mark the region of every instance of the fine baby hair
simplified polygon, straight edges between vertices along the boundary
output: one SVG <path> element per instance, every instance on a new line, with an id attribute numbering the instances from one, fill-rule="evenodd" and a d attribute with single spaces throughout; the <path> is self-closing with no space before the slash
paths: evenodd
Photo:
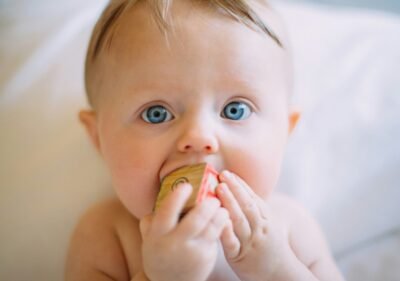
<path id="1" fill-rule="evenodd" d="M 147 5 L 151 12 L 152 18 L 156 23 L 163 35 L 167 38 L 169 33 L 173 30 L 173 22 L 170 11 L 174 3 L 182 0 L 111 0 L 104 10 L 96 24 L 91 37 L 87 54 L 85 66 L 85 77 L 86 91 L 89 103 L 92 107 L 95 106 L 94 90 L 90 82 L 95 73 L 96 60 L 101 52 L 109 50 L 112 44 L 114 34 L 118 28 L 119 21 L 130 8 L 135 5 Z M 218 12 L 235 20 L 253 29 L 264 33 L 268 36 L 279 46 L 283 48 L 285 47 L 281 38 L 276 35 L 276 31 L 272 30 L 261 18 L 260 14 L 255 11 L 254 6 L 255 2 L 246 0 L 217 0 L 195 1 L 187 1 L 198 8 L 207 9 Z M 257 1 L 257 4 L 266 6 L 271 9 L 267 1 Z"/>

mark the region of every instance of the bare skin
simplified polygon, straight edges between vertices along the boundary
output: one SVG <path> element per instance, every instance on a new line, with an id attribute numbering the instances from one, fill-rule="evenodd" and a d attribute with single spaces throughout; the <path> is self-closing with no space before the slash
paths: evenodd
<path id="1" fill-rule="evenodd" d="M 342 280 L 319 227 L 303 208 L 288 198 L 273 191 L 277 181 L 287 139 L 297 122 L 299 113 L 288 105 L 291 72 L 289 54 L 269 38 L 227 17 L 188 5 L 186 1 L 177 1 L 172 12 L 176 29 L 167 43 L 154 22 L 150 21 L 148 7 L 141 5 L 131 10 L 120 19 L 110 50 L 101 54 L 93 66 L 98 70 L 90 76 L 90 89 L 96 91 L 98 98 L 94 109 L 81 111 L 80 117 L 94 145 L 109 167 L 117 197 L 94 207 L 83 216 L 72 238 L 66 270 L 66 280 L 171 280 L 176 281 L 331 280 Z M 181 185 L 167 198 L 156 212 L 152 212 L 161 179 L 175 168 L 206 161 L 220 172 L 221 183 L 217 188 L 217 198 L 210 198 L 195 207 L 180 221 L 179 215 L 191 191 L 190 185 Z M 279 34 L 283 27 L 271 11 L 266 10 L 265 15 L 269 23 Z"/>
<path id="2" fill-rule="evenodd" d="M 142 248 L 143 242 L 139 228 L 140 222 L 129 213 L 116 197 L 101 203 L 91 208 L 82 218 L 73 236 L 66 269 L 66 280 L 148 280 L 143 271 Z M 293 255 L 305 268 L 298 269 L 302 271 L 306 269 L 313 273 L 313 277 L 293 280 L 343 280 L 330 255 L 329 250 L 317 224 L 311 218 L 304 209 L 286 196 L 275 194 L 270 199 L 270 212 L 275 214 L 275 220 L 279 220 L 285 241 L 289 245 Z M 218 247 L 218 255 L 215 266 L 206 281 L 236 281 L 240 280 L 230 267 L 224 256 L 222 249 Z M 287 264 L 294 275 L 298 274 L 296 267 Z M 292 280 L 283 278 L 263 279 L 261 280 Z"/>

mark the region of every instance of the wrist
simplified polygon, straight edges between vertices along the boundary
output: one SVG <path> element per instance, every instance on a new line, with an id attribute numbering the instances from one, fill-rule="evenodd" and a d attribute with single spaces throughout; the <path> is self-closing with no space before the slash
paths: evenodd
<path id="1" fill-rule="evenodd" d="M 316 281 L 316 278 L 306 265 L 301 262 L 293 252 L 292 250 L 289 250 L 276 269 L 268 280 L 279 281 Z"/>
<path id="2" fill-rule="evenodd" d="M 295 256 L 290 247 L 282 247 L 279 252 L 275 252 L 275 255 L 270 255 L 264 260 L 266 261 L 259 264 L 254 264 L 251 266 L 252 270 L 247 269 L 243 272 L 235 272 L 241 281 L 284 281 L 298 280 L 296 279 L 288 279 L 288 276 L 293 276 L 294 274 L 288 272 L 291 271 L 297 266 L 296 263 L 297 258 Z"/>

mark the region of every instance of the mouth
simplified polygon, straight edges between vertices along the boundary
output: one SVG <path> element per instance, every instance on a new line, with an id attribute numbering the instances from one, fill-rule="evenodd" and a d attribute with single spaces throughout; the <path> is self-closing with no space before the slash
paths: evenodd
<path id="1" fill-rule="evenodd" d="M 205 162 L 199 162 L 195 163 L 192 163 L 177 165 L 174 166 L 169 168 L 165 168 L 165 169 L 160 171 L 160 174 L 159 178 L 160 182 L 162 182 L 166 176 L 167 176 L 177 170 L 181 169 L 181 168 L 194 165 L 203 163 Z"/>
<path id="2" fill-rule="evenodd" d="M 194 162 L 195 161 L 191 162 L 183 163 L 182 164 L 170 166 L 165 166 L 160 170 L 159 177 L 160 182 L 162 182 L 164 178 L 173 172 L 177 170 L 187 166 L 191 166 L 200 164 L 204 163 L 209 165 L 213 167 L 218 173 L 222 170 L 219 169 L 219 165 L 213 165 L 215 164 L 210 162 L 204 161 L 198 161 Z"/>

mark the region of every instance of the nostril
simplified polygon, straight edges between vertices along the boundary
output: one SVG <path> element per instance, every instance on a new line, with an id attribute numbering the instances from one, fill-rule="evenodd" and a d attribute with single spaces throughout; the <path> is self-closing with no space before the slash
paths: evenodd
<path id="1" fill-rule="evenodd" d="M 204 151 L 208 153 L 212 151 L 213 150 L 211 145 L 207 145 L 205 146 L 204 147 Z M 185 151 L 189 151 L 193 149 L 193 146 L 191 145 L 185 145 L 184 148 Z"/>

